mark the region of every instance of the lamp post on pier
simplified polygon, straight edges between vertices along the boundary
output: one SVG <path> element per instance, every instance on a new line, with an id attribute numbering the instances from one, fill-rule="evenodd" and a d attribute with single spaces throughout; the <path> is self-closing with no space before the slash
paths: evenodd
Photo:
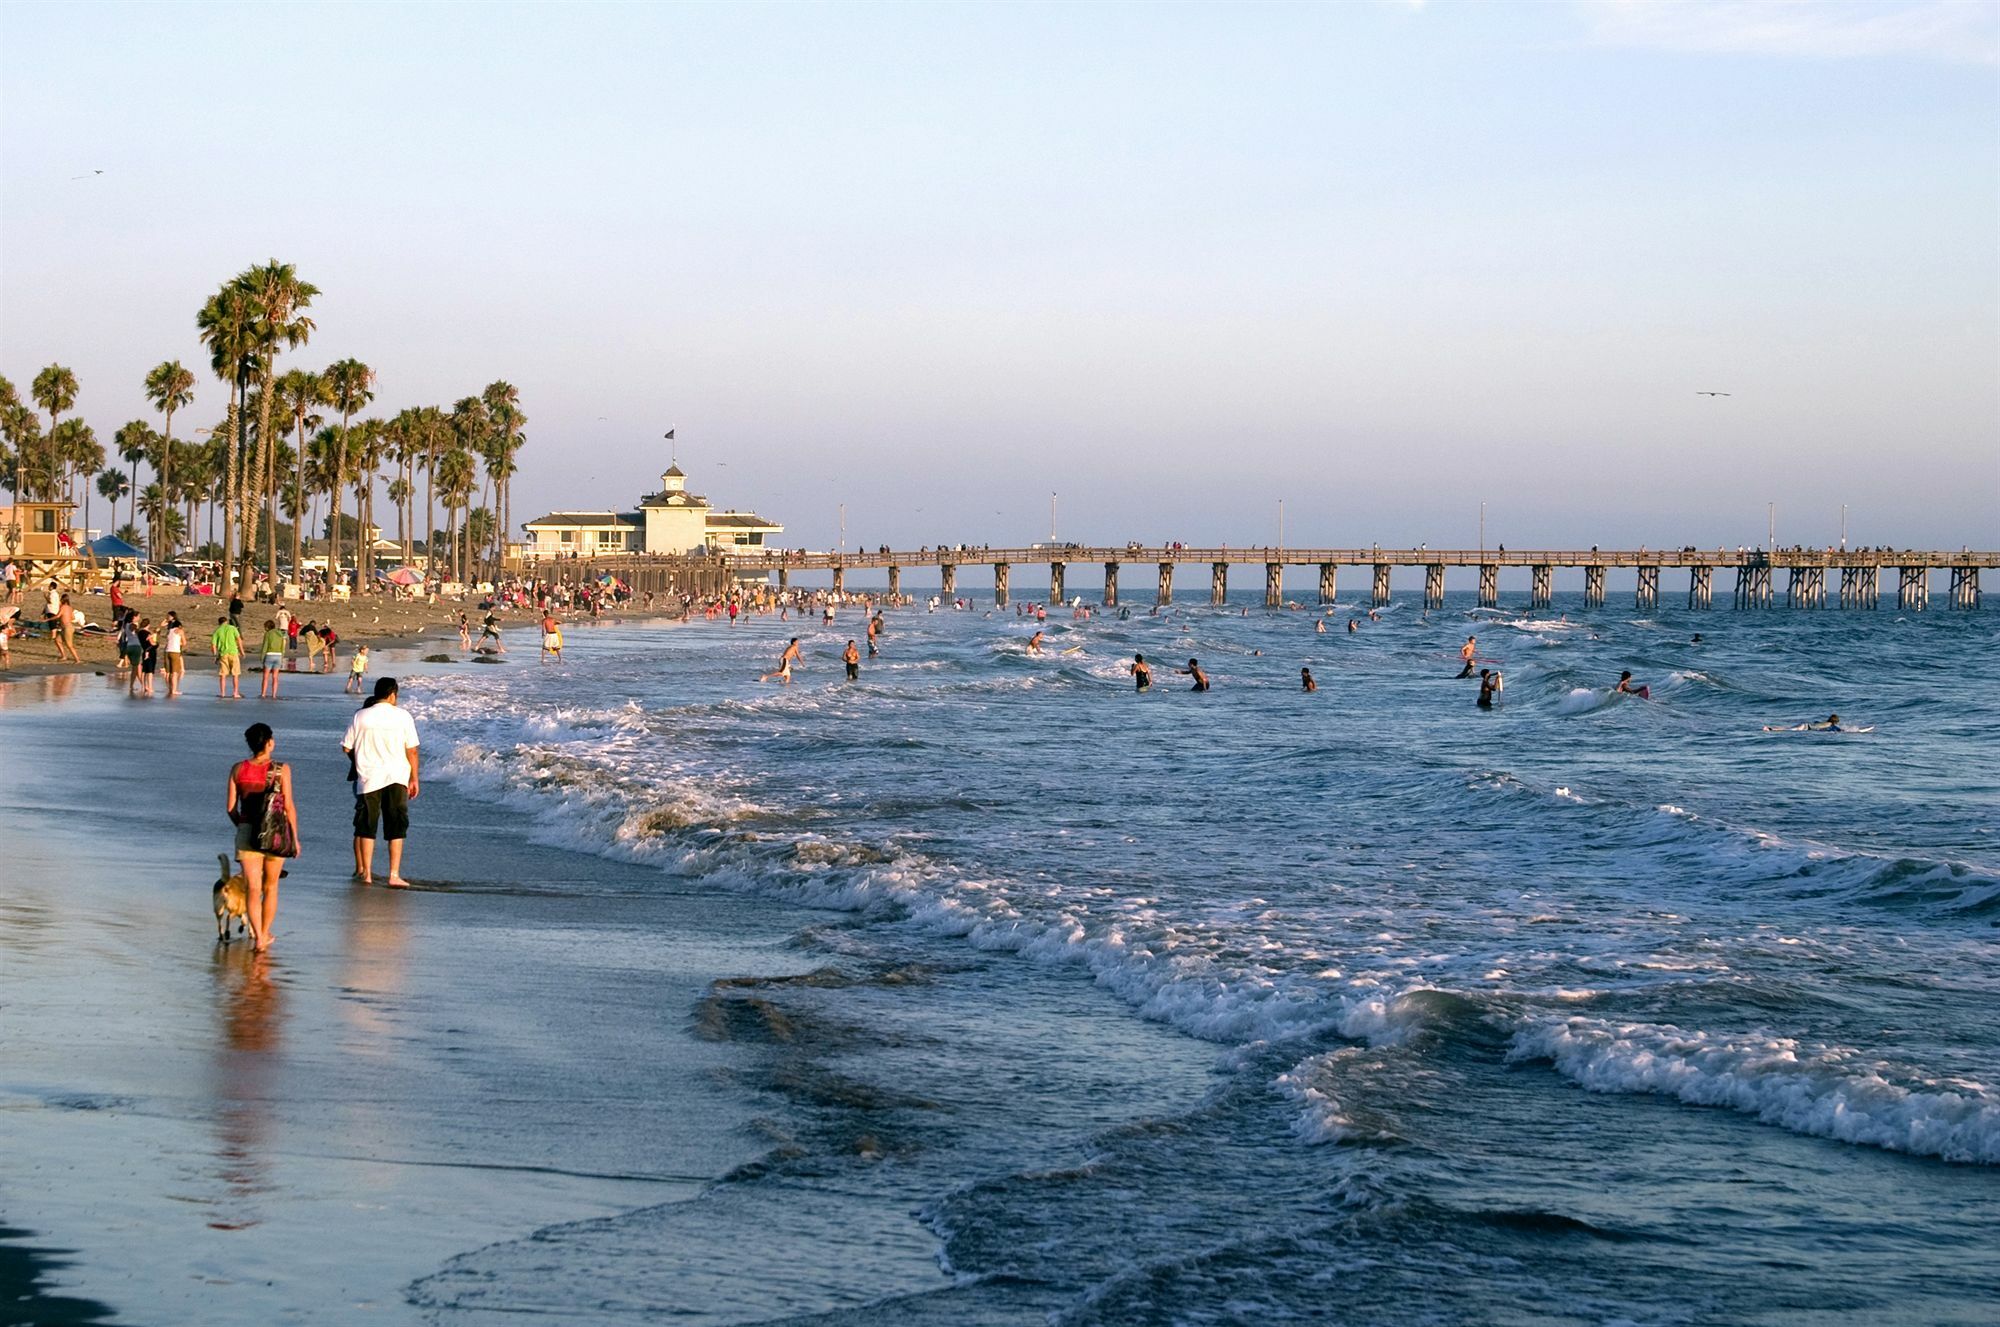
<path id="1" fill-rule="evenodd" d="M 1057 537 L 1057 492 L 1051 491 L 1051 523 L 1049 540 L 1051 544 L 1055 544 Z"/>

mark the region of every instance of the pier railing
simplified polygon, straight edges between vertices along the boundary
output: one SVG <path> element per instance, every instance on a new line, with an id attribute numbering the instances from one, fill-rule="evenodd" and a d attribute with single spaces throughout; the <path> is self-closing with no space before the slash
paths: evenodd
<path id="1" fill-rule="evenodd" d="M 1480 604 L 1497 606 L 1499 571 L 1515 566 L 1530 569 L 1529 609 L 1549 607 L 1555 569 L 1582 569 L 1585 606 L 1600 606 L 1605 600 L 1605 572 L 1616 567 L 1637 570 L 1636 606 L 1644 610 L 1658 605 L 1662 569 L 1687 570 L 1689 608 L 1710 607 L 1716 571 L 1734 571 L 1737 607 L 1766 607 L 1774 601 L 1774 572 L 1787 572 L 1786 601 L 1791 607 L 1822 608 L 1827 601 L 1827 571 L 1839 570 L 1841 607 L 1875 608 L 1883 569 L 1896 571 L 1898 607 L 1916 612 L 1928 607 L 1930 571 L 1948 570 L 1952 607 L 1972 609 L 1980 604 L 1979 572 L 2000 566 L 2000 552 L 1870 548 L 1795 548 L 1481 549 L 1283 547 L 1274 545 L 1092 545 L 1052 542 L 1024 546 L 954 545 L 817 551 L 773 548 L 720 550 L 714 560 L 739 577 L 771 577 L 784 587 L 794 571 L 832 571 L 835 592 L 842 593 L 847 570 L 886 568 L 891 595 L 899 594 L 901 571 L 910 567 L 937 567 L 945 596 L 956 594 L 957 572 L 968 565 L 992 567 L 995 601 L 1007 603 L 1012 569 L 1020 564 L 1047 566 L 1050 600 L 1064 600 L 1066 576 L 1071 565 L 1100 564 L 1104 575 L 1103 604 L 1116 605 L 1122 568 L 1157 568 L 1157 603 L 1171 603 L 1175 569 L 1192 564 L 1210 567 L 1210 602 L 1224 603 L 1231 566 L 1263 566 L 1267 607 L 1283 605 L 1285 567 L 1317 566 L 1319 603 L 1335 603 L 1339 567 L 1365 567 L 1372 573 L 1371 598 L 1376 605 L 1390 602 L 1390 573 L 1397 567 L 1423 568 L 1425 605 L 1441 606 L 1447 568 L 1477 568 Z"/>

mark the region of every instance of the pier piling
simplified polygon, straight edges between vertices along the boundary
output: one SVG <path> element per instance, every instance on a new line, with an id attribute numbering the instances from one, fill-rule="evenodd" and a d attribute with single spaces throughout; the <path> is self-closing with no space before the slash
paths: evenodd
<path id="1" fill-rule="evenodd" d="M 1227 579 L 1228 563 L 1218 561 L 1212 564 L 1211 587 L 1211 606 L 1221 607 L 1226 603 L 1227 593 Z"/>
<path id="2" fill-rule="evenodd" d="M 1319 566 L 1319 599 L 1322 604 L 1330 605 L 1336 602 L 1337 585 L 1336 564 L 1322 562 Z"/>
<path id="3" fill-rule="evenodd" d="M 1712 597 L 1712 577 L 1710 568 L 1703 566 L 1690 569 L 1690 579 L 1687 603 L 1688 608 L 1692 610 L 1705 610 L 1711 607 Z"/>
<path id="4" fill-rule="evenodd" d="M 1647 566 L 1638 568 L 1638 576 L 1635 594 L 1635 606 L 1642 611 L 1650 611 L 1656 608 L 1658 602 L 1659 568 L 1655 566 Z"/>
<path id="5" fill-rule="evenodd" d="M 1011 565 L 1005 562 L 999 562 L 994 565 L 994 590 L 996 607 L 1006 607 L 1010 600 L 1009 586 Z"/>
<path id="6" fill-rule="evenodd" d="M 1928 569 L 1923 566 L 1907 566 L 1898 567 L 1898 607 L 1904 611 L 1919 612 L 1925 611 L 1928 606 Z"/>
<path id="7" fill-rule="evenodd" d="M 956 598 L 956 565 L 951 563 L 940 563 L 941 581 L 941 594 L 944 599 L 949 600 Z"/>
<path id="8" fill-rule="evenodd" d="M 1444 591 L 1444 568 L 1442 564 L 1432 563 L 1425 566 L 1424 604 L 1426 609 L 1437 609 L 1442 607 Z"/>
<path id="9" fill-rule="evenodd" d="M 1391 601 L 1390 578 L 1392 564 L 1378 562 L 1373 565 L 1373 603 L 1377 606 L 1387 606 Z"/>
<path id="10" fill-rule="evenodd" d="M 1950 593 L 1951 608 L 1963 610 L 1976 610 L 1980 605 L 1980 596 L 1978 568 L 1971 566 L 1955 566 L 1951 568 Z"/>
<path id="11" fill-rule="evenodd" d="M 1266 564 L 1265 605 L 1266 609 L 1277 609 L 1283 607 L 1283 590 L 1282 579 L 1283 567 L 1281 563 L 1272 562 Z"/>
<path id="12" fill-rule="evenodd" d="M 1174 562 L 1169 561 L 1161 561 L 1158 565 L 1158 584 L 1157 603 L 1161 606 L 1168 606 L 1172 601 L 1173 575 Z"/>
<path id="13" fill-rule="evenodd" d="M 1605 568 L 1600 564 L 1592 564 L 1585 567 L 1584 604 L 1586 608 L 1603 608 L 1605 600 Z"/>
<path id="14" fill-rule="evenodd" d="M 1482 564 L 1479 568 L 1479 578 L 1478 601 L 1480 608 L 1497 608 L 1497 582 L 1498 568 L 1497 564 Z"/>
<path id="15" fill-rule="evenodd" d="M 1536 564 L 1531 567 L 1531 584 L 1529 606 L 1531 610 L 1545 610 L 1552 605 L 1552 566 L 1548 564 Z"/>
<path id="16" fill-rule="evenodd" d="M 1059 561 L 1053 561 L 1049 564 L 1050 578 L 1050 588 L 1048 602 L 1052 605 L 1058 605 L 1065 602 L 1065 581 L 1066 563 Z"/>
<path id="17" fill-rule="evenodd" d="M 837 597 L 844 594 L 844 566 L 836 565 L 832 571 L 832 592 Z"/>
<path id="18" fill-rule="evenodd" d="M 1116 607 L 1118 603 L 1118 576 L 1120 565 L 1117 561 L 1106 561 L 1104 565 L 1104 581 L 1103 604 L 1107 607 Z"/>
<path id="19" fill-rule="evenodd" d="M 900 567 L 895 564 L 890 564 L 887 569 L 888 581 L 888 594 L 892 601 L 900 600 Z"/>

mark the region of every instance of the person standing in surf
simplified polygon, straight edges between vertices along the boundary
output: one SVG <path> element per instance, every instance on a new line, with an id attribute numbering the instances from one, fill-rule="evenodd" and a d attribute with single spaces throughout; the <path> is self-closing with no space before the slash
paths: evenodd
<path id="1" fill-rule="evenodd" d="M 343 750 L 352 760 L 355 773 L 354 850 L 355 878 L 372 884 L 372 866 L 377 830 L 389 843 L 389 887 L 407 888 L 400 869 L 409 825 L 408 805 L 419 792 L 419 738 L 412 718 L 398 706 L 399 688 L 394 677 L 383 677 L 377 680 L 370 698 L 350 722 L 340 743 Z"/>
<path id="2" fill-rule="evenodd" d="M 1142 653 L 1136 653 L 1129 670 L 1135 681 L 1135 691 L 1144 692 L 1150 688 L 1152 681 L 1152 670 Z"/>
<path id="3" fill-rule="evenodd" d="M 1476 636 L 1469 635 L 1460 651 L 1463 666 L 1459 678 L 1472 677 L 1476 660 Z"/>
<path id="4" fill-rule="evenodd" d="M 1302 690 L 1309 693 L 1318 691 L 1317 684 L 1310 671 L 1310 667 L 1301 667 L 1301 674 Z"/>
<path id="5" fill-rule="evenodd" d="M 851 682 L 858 680 L 860 659 L 860 653 L 856 642 L 850 638 L 843 653 L 843 661 L 845 665 L 847 680 Z"/>
<path id="6" fill-rule="evenodd" d="M 1210 688 L 1210 683 L 1208 677 L 1201 669 L 1196 659 L 1190 658 L 1185 669 L 1176 670 L 1182 674 L 1192 676 L 1193 682 L 1190 689 L 1195 692 L 1207 692 Z"/>

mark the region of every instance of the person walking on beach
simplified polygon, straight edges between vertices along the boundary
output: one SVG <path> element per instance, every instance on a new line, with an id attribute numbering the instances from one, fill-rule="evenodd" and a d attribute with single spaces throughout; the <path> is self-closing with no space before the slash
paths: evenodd
<path id="1" fill-rule="evenodd" d="M 793 664 L 801 660 L 800 639 L 795 637 L 790 640 L 781 657 L 777 669 L 761 676 L 758 681 L 763 682 L 776 678 L 788 685 L 791 681 Z"/>
<path id="2" fill-rule="evenodd" d="M 355 777 L 354 850 L 355 876 L 364 883 L 372 883 L 372 865 L 377 831 L 388 841 L 389 863 L 388 886 L 399 888 L 408 887 L 400 872 L 409 823 L 408 805 L 419 793 L 419 739 L 413 720 L 398 704 L 398 684 L 394 677 L 378 678 L 371 696 L 350 723 L 341 741 L 342 750 L 352 759 Z"/>
<path id="3" fill-rule="evenodd" d="M 559 622 L 552 610 L 544 613 L 541 623 L 542 639 L 541 657 L 545 660 L 552 657 L 560 663 L 562 653 L 563 643 Z"/>
<path id="4" fill-rule="evenodd" d="M 170 610 L 165 619 L 161 654 L 168 698 L 178 698 L 182 693 L 182 682 L 185 672 L 185 629 L 176 612 Z"/>
<path id="5" fill-rule="evenodd" d="M 211 636 L 210 644 L 217 662 L 218 698 L 242 698 L 240 690 L 241 670 L 241 636 L 238 627 L 226 616 L 218 616 L 217 627 Z"/>
<path id="6" fill-rule="evenodd" d="M 843 658 L 848 682 L 857 681 L 859 676 L 860 653 L 856 642 L 850 639 L 845 648 Z"/>
<path id="7" fill-rule="evenodd" d="M 81 664 L 81 659 L 75 644 L 76 612 L 67 593 L 61 595 L 55 616 L 55 630 L 53 634 L 57 647 L 59 659 Z"/>
<path id="8" fill-rule="evenodd" d="M 274 619 L 266 619 L 261 642 L 263 669 L 260 698 L 278 698 L 285 638 Z"/>
<path id="9" fill-rule="evenodd" d="M 271 726 L 260 722 L 250 725 L 243 734 L 251 756 L 231 767 L 226 790 L 226 811 L 235 828 L 235 851 L 243 873 L 247 896 L 247 922 L 256 952 L 267 949 L 273 936 L 280 881 L 286 859 L 301 855 L 290 767 L 274 761 L 275 739 Z"/>
<path id="10" fill-rule="evenodd" d="M 350 694 L 360 694 L 365 684 L 365 677 L 369 662 L 369 647 L 364 643 L 357 647 L 350 669 L 350 674 L 343 691 Z"/>
<path id="11" fill-rule="evenodd" d="M 160 638 L 147 619 L 137 619 L 136 628 L 141 647 L 142 696 L 150 699 L 154 694 L 155 679 L 159 665 Z"/>

